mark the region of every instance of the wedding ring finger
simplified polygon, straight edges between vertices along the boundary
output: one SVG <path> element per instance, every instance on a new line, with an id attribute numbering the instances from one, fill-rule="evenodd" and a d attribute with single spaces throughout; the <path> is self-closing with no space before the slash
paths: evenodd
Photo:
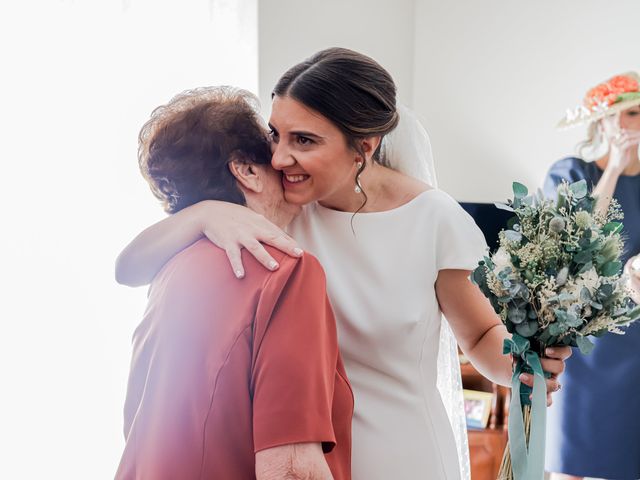
<path id="1" fill-rule="evenodd" d="M 549 393 L 553 393 L 558 391 L 561 389 L 561 385 L 557 380 L 553 379 L 549 379 L 547 382 L 547 390 Z"/>

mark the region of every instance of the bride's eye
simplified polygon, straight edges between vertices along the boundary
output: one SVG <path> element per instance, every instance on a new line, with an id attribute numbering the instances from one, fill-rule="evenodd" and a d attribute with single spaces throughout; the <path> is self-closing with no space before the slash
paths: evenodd
<path id="1" fill-rule="evenodd" d="M 314 143 L 314 141 L 307 137 L 300 135 L 298 135 L 296 141 L 297 139 L 297 143 L 301 145 L 306 146 Z"/>
<path id="2" fill-rule="evenodd" d="M 278 131 L 277 133 L 275 130 L 271 129 L 268 134 L 270 140 L 274 143 L 278 143 L 279 139 Z"/>

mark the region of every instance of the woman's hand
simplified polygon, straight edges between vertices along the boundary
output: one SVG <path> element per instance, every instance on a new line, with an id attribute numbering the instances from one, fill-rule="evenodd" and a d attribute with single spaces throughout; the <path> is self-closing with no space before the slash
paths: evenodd
<path id="1" fill-rule="evenodd" d="M 626 286 L 628 287 L 630 296 L 633 301 L 637 304 L 640 304 L 640 255 L 636 255 L 628 260 L 624 268 L 624 273 L 628 278 Z M 635 263 L 638 268 L 634 268 L 634 263 Z"/>
<path id="2" fill-rule="evenodd" d="M 461 349 L 480 373 L 493 382 L 506 386 L 511 386 L 512 363 L 508 356 L 500 354 L 504 340 L 511 337 L 488 301 L 479 289 L 469 281 L 470 271 L 456 270 L 441 270 L 436 281 L 436 293 L 442 311 L 452 328 Z M 547 388 L 547 404 L 551 405 L 551 395 L 560 389 L 558 375 L 564 371 L 566 359 L 572 355 L 571 347 L 555 347 L 546 349 L 545 357 L 541 359 L 542 369 L 552 375 L 546 380 Z M 521 382 L 531 387 L 533 386 L 533 376 L 523 373 L 520 377 Z"/>
<path id="3" fill-rule="evenodd" d="M 547 406 L 552 405 L 552 394 L 560 390 L 561 385 L 557 378 L 565 370 L 565 361 L 572 355 L 572 351 L 571 347 L 565 346 L 563 347 L 551 347 L 546 349 L 545 353 L 545 357 L 541 358 L 541 364 L 544 371 L 550 373 L 551 377 L 546 379 L 547 399 Z M 533 375 L 526 373 L 520 374 L 520 381 L 524 384 L 533 387 Z"/>
<path id="4" fill-rule="evenodd" d="M 145 229 L 121 252 L 116 261 L 116 279 L 119 283 L 130 286 L 148 285 L 164 264 L 180 251 L 202 238 L 203 234 L 215 244 L 226 251 L 235 275 L 239 278 L 245 276 L 240 254 L 241 248 L 245 248 L 262 264 L 271 271 L 278 268 L 277 262 L 269 255 L 260 242 L 264 242 L 292 256 L 302 256 L 302 251 L 292 239 L 278 227 L 260 215 L 245 207 L 227 202 L 206 200 L 188 207 Z"/>
<path id="5" fill-rule="evenodd" d="M 620 176 L 631 164 L 635 160 L 634 150 L 640 142 L 640 131 L 632 130 L 619 130 L 616 134 L 609 137 L 610 148 L 609 159 L 606 169 Z"/>
<path id="6" fill-rule="evenodd" d="M 640 142 L 640 131 L 627 130 L 623 130 L 613 127 L 606 127 L 605 130 L 610 146 L 608 159 L 602 176 L 593 191 L 593 195 L 598 199 L 596 205 L 596 212 L 602 214 L 606 214 L 614 194 L 617 183 L 619 178 L 623 173 L 633 162 L 635 157 L 634 150 Z M 610 126 L 616 123 L 618 117 L 615 117 Z"/>
<path id="7" fill-rule="evenodd" d="M 203 203 L 201 218 L 202 233 L 211 241 L 219 247 L 225 250 L 234 273 L 239 279 L 244 276 L 244 269 L 241 257 L 241 249 L 245 248 L 266 268 L 270 270 L 276 270 L 279 266 L 272 256 L 266 251 L 262 243 L 272 246 L 291 256 L 300 257 L 303 252 L 292 238 L 281 229 L 261 215 L 243 206 L 224 202 L 208 201 Z"/>

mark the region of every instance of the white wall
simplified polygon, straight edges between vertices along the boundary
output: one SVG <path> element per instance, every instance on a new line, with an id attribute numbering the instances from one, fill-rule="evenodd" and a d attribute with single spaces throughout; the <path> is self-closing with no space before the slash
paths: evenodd
<path id="1" fill-rule="evenodd" d="M 441 187 L 460 200 L 488 201 L 503 200 L 511 194 L 511 181 L 518 180 L 534 188 L 540 185 L 549 166 L 555 160 L 572 152 L 584 133 L 583 127 L 559 133 L 553 128 L 568 107 L 577 105 L 588 88 L 611 76 L 640 66 L 638 61 L 640 2 L 636 0 L 619 0 L 614 3 L 601 0 L 580 0 L 520 2 L 505 0 L 462 1 L 418 0 L 329 0 L 324 2 L 292 0 L 261 0 L 259 4 L 259 90 L 265 113 L 269 113 L 271 90 L 280 75 L 289 67 L 318 50 L 330 46 L 345 46 L 371 55 L 392 73 L 398 85 L 400 100 L 412 106 L 423 120 L 431 136 Z"/>
<path id="2" fill-rule="evenodd" d="M 409 105 L 412 101 L 413 83 L 413 26 L 414 0 L 337 0 L 315 1 L 285 0 L 260 0 L 259 5 L 259 55 L 259 88 L 263 109 L 266 115 L 270 113 L 271 93 L 279 77 L 290 67 L 322 49 L 335 46 L 350 48 L 372 56 L 392 73 L 398 87 L 399 98 Z"/>
<path id="3" fill-rule="evenodd" d="M 139 172 L 136 155 L 137 133 L 151 110 L 184 89 L 211 84 L 232 84 L 257 90 L 256 0 L 244 0 L 242 16 L 225 0 L 128 0 L 124 2 L 85 0 L 0 2 L 0 44 L 5 45 L 0 83 L 3 198 L 0 281 L 0 374 L 0 479 L 33 479 L 98 480 L 113 479 L 124 445 L 122 412 L 131 354 L 131 337 L 146 304 L 146 288 L 132 289 L 117 285 L 113 279 L 114 261 L 119 251 L 137 232 L 164 215 Z"/>
<path id="4" fill-rule="evenodd" d="M 585 131 L 584 127 L 559 133 L 553 128 L 567 107 L 577 105 L 588 88 L 611 76 L 640 66 L 638 59 L 640 4 L 637 0 L 619 0 L 615 2 L 584 0 L 517 2 L 504 0 L 462 1 L 416 0 L 414 106 L 424 119 L 431 136 L 441 187 L 460 200 L 500 200 L 510 195 L 511 182 L 517 179 L 533 187 L 540 184 L 548 167 L 554 160 L 571 153 Z"/>

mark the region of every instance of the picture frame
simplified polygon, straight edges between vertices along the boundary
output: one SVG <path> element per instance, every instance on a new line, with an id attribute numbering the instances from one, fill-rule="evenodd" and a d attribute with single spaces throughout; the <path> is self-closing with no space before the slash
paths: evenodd
<path id="1" fill-rule="evenodd" d="M 465 413 L 467 428 L 472 429 L 481 429 L 486 428 L 490 415 L 493 398 L 493 394 L 488 392 L 469 390 L 463 390 Z"/>

